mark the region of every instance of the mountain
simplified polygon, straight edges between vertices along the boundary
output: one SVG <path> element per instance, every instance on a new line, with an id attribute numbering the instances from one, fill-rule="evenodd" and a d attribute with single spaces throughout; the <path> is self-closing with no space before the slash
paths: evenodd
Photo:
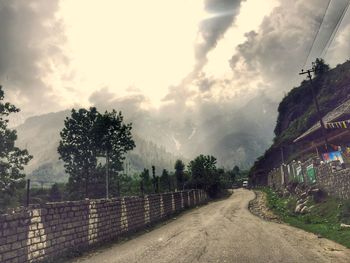
<path id="1" fill-rule="evenodd" d="M 34 158 L 30 162 L 25 168 L 29 178 L 35 181 L 54 182 L 63 182 L 67 181 L 68 177 L 65 173 L 63 163 L 59 158 L 57 149 L 60 139 L 60 132 L 64 125 L 64 119 L 71 114 L 69 110 L 37 116 L 28 118 L 25 122 L 16 128 L 18 137 L 16 145 L 22 148 L 26 148 Z M 146 168 L 150 169 L 152 165 L 155 165 L 158 173 L 161 173 L 161 169 L 173 170 L 173 165 L 178 157 L 166 151 L 164 147 L 161 147 L 154 143 L 140 138 L 137 134 L 133 133 L 133 137 L 137 146 L 133 151 L 129 152 L 126 156 L 125 167 L 129 173 L 139 172 Z"/>
<path id="2" fill-rule="evenodd" d="M 258 183 L 266 184 L 266 177 L 268 172 L 281 164 L 281 149 L 283 146 L 284 158 L 287 162 L 298 157 L 299 152 L 302 146 L 293 143 L 294 139 L 301 135 L 318 121 L 317 111 L 313 101 L 310 81 L 304 81 L 299 86 L 294 88 L 283 98 L 278 107 L 278 115 L 276 125 L 274 130 L 275 136 L 272 144 L 267 150 L 255 163 L 250 172 L 250 177 Z M 334 68 L 329 70 L 329 67 L 323 61 L 319 61 L 318 67 L 324 67 L 323 74 L 317 74 L 313 81 L 315 91 L 319 104 L 321 116 L 325 116 L 329 112 L 350 98 L 350 61 L 338 65 Z"/>
<path id="3" fill-rule="evenodd" d="M 228 112 L 223 110 L 219 111 L 210 110 L 210 114 L 199 116 L 189 114 L 185 117 L 181 118 L 159 114 L 155 114 L 145 111 L 123 112 L 125 121 L 133 123 L 133 136 L 137 147 L 126 156 L 125 167 L 129 173 L 139 172 L 154 165 L 160 174 L 163 168 L 172 170 L 176 159 L 180 158 L 186 162 L 200 154 L 209 154 L 217 157 L 219 166 L 232 169 L 235 164 L 247 169 L 253 162 L 257 156 L 261 155 L 271 142 L 272 136 L 272 128 L 274 124 L 276 105 L 261 93 L 258 97 L 254 98 L 242 107 Z M 16 128 L 18 135 L 17 145 L 22 148 L 26 148 L 34 157 L 25 170 L 31 178 L 49 181 L 67 181 L 67 176 L 64 172 L 63 163 L 58 158 L 57 148 L 60 138 L 59 133 L 63 127 L 65 118 L 71 114 L 69 110 L 28 118 L 24 123 Z"/>
<path id="4" fill-rule="evenodd" d="M 222 116 L 218 116 L 204 124 L 208 127 L 216 127 L 211 129 L 211 133 L 208 137 L 216 139 L 206 139 L 210 142 L 208 149 L 212 154 L 218 158 L 219 164 L 227 168 L 232 168 L 235 164 L 246 169 L 252 165 L 255 159 L 265 151 L 271 143 L 273 135 L 272 128 L 275 122 L 276 114 L 276 104 L 265 95 L 261 94 L 261 96 L 254 98 L 236 112 Z"/>

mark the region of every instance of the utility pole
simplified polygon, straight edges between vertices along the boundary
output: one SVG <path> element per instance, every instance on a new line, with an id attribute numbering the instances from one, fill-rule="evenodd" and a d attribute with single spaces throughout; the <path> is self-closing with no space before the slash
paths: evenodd
<path id="1" fill-rule="evenodd" d="M 107 149 L 106 156 L 106 199 L 110 198 L 109 197 L 109 153 Z"/>
<path id="2" fill-rule="evenodd" d="M 324 123 L 320 112 L 319 105 L 316 95 L 315 96 L 314 86 L 311 73 L 313 72 L 313 73 L 315 72 L 315 68 L 313 68 L 313 69 L 305 71 L 303 69 L 299 75 L 302 75 L 307 74 L 310 81 L 312 94 L 313 98 L 316 108 L 318 116 L 318 117 L 321 127 L 322 136 L 325 144 L 325 148 L 328 153 L 328 143 L 326 131 Z"/>

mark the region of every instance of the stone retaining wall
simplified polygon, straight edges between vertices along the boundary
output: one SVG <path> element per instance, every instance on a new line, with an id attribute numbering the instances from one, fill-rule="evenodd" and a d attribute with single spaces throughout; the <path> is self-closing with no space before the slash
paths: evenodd
<path id="1" fill-rule="evenodd" d="M 191 190 L 189 191 L 151 195 L 140 197 L 129 197 L 105 200 L 90 200 L 52 203 L 48 203 L 40 207 L 34 207 L 11 214 L 0 215 L 0 262 L 7 263 L 39 262 L 45 259 L 57 257 L 72 249 L 85 248 L 95 244 L 115 239 L 144 228 L 184 209 L 204 203 L 207 199 L 206 193 L 201 190 Z"/>
<path id="2" fill-rule="evenodd" d="M 309 185 L 313 185 L 326 191 L 330 195 L 341 199 L 350 200 L 350 168 L 342 169 L 335 169 L 335 165 L 331 163 L 325 164 L 321 164 L 311 160 L 301 163 L 294 162 L 290 164 L 282 166 L 271 171 L 268 176 L 268 186 L 269 186 L 275 189 L 281 189 L 285 187 L 288 183 L 292 181 L 296 181 L 300 183 L 304 183 Z M 315 172 L 315 180 L 310 180 L 310 178 L 307 174 L 307 169 L 311 164 Z M 297 168 L 301 172 L 297 176 Z"/>
<path id="3" fill-rule="evenodd" d="M 332 171 L 331 167 L 327 165 L 322 165 L 317 170 L 317 185 L 323 189 L 332 196 L 337 197 L 341 199 L 350 200 L 350 169 L 345 169 L 338 171 Z"/>

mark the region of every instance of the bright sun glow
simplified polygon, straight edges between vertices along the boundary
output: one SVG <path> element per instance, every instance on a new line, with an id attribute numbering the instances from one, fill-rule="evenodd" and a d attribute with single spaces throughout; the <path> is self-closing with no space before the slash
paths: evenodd
<path id="1" fill-rule="evenodd" d="M 71 61 L 71 66 L 74 70 L 74 80 L 69 84 L 73 89 L 63 90 L 62 96 L 78 99 L 70 102 L 84 105 L 88 104 L 88 98 L 91 93 L 101 88 L 106 87 L 118 97 L 140 92 L 148 97 L 154 106 L 160 105 L 161 100 L 166 94 L 170 85 L 176 85 L 192 70 L 195 62 L 194 57 L 194 45 L 198 32 L 198 26 L 201 21 L 211 15 L 204 11 L 203 1 L 178 0 L 174 1 L 158 0 L 143 1 L 131 0 L 126 1 L 112 0 L 61 0 L 60 15 L 66 27 L 67 42 L 66 50 Z M 274 4 L 267 4 L 259 0 L 249 0 L 244 2 L 242 12 L 237 19 L 237 27 L 232 28 L 214 51 L 210 53 L 208 66 L 205 71 L 210 75 L 220 75 L 227 71 L 228 61 L 234 51 L 235 46 L 244 40 L 244 33 L 256 28 L 263 18 L 271 9 Z M 77 93 L 81 96 L 71 96 L 64 94 L 71 92 Z M 253 15 L 251 10 L 256 10 Z"/>
<path id="2" fill-rule="evenodd" d="M 124 96 L 129 86 L 135 87 L 151 98 L 153 102 L 159 101 L 166 93 L 169 85 L 178 83 L 192 68 L 194 63 L 193 45 L 203 8 L 199 1 L 188 1 L 184 0 L 170 1 L 159 0 L 145 1 L 130 0 L 126 1 L 104 0 L 95 1 L 77 0 L 63 0 L 61 7 L 61 14 L 67 27 L 67 33 L 69 53 L 72 59 L 72 65 L 79 77 L 76 81 L 75 88 L 84 87 L 84 93 L 89 93 L 101 87 L 106 86 L 118 96 Z"/>
<path id="3" fill-rule="evenodd" d="M 245 33 L 255 30 L 256 31 L 261 23 L 264 17 L 270 13 L 274 7 L 278 5 L 278 0 L 269 1 L 253 0 L 249 0 L 242 3 L 240 13 L 236 19 L 236 21 L 232 27 L 227 31 L 223 39 L 219 42 L 217 47 L 213 51 L 208 54 L 208 60 L 209 62 L 205 68 L 205 71 L 208 76 L 213 76 L 219 78 L 226 74 L 232 74 L 231 70 L 229 66 L 229 60 L 234 54 L 236 46 L 245 41 Z"/>

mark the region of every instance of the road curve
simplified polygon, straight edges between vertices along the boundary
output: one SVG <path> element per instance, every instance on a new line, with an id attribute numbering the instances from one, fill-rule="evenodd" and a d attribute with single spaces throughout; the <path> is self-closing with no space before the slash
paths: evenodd
<path id="1" fill-rule="evenodd" d="M 74 263 L 131 263 L 190 262 L 296 262 L 350 262 L 350 250 L 340 245 L 326 239 L 320 239 L 315 235 L 287 225 L 264 221 L 250 213 L 247 208 L 248 202 L 254 198 L 254 192 L 238 188 L 231 197 L 225 200 L 214 202 L 202 207 L 191 210 L 170 223 L 124 243 L 114 245 L 109 248 L 96 251 L 84 257 L 75 260 Z"/>

